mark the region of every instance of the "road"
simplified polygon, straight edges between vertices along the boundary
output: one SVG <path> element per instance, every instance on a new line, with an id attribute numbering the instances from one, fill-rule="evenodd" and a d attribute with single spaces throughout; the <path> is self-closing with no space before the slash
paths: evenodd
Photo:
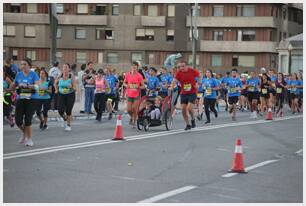
<path id="1" fill-rule="evenodd" d="M 183 121 L 181 115 L 175 116 L 174 129 L 167 132 L 163 126 L 151 128 L 149 132 L 140 131 L 130 128 L 127 117 L 123 115 L 123 131 L 126 141 L 112 141 L 116 120 L 103 120 L 101 124 L 91 120 L 77 120 L 72 123 L 72 132 L 64 132 L 60 122 L 50 122 L 48 131 L 40 131 L 37 124 L 33 124 L 33 137 L 35 145 L 31 149 L 17 143 L 20 134 L 18 130 L 4 125 L 3 137 L 4 141 L 3 181 L 4 187 L 3 199 L 5 203 L 50 202 L 86 202 L 125 203 L 148 202 L 171 203 L 217 203 L 280 202 L 301 203 L 303 199 L 303 138 L 302 115 L 291 115 L 286 112 L 285 117 L 267 121 L 262 119 L 250 120 L 248 112 L 239 112 L 237 122 L 231 122 L 228 113 L 221 112 L 216 120 L 212 116 L 212 124 L 203 126 L 203 122 L 197 121 L 197 128 L 190 131 L 183 131 Z M 231 168 L 237 137 L 242 141 L 244 163 L 248 174 L 227 175 L 227 170 Z"/>

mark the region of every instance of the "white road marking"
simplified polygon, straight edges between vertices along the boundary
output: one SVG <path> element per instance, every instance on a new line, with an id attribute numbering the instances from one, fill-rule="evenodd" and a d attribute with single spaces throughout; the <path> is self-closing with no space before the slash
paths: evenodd
<path id="1" fill-rule="evenodd" d="M 35 155 L 48 153 L 65 150 L 66 150 L 89 147 L 108 144 L 121 143 L 125 141 L 113 141 L 111 139 L 92 141 L 87 142 L 71 144 L 58 146 L 48 147 L 42 148 L 23 151 L 4 154 L 3 157 L 4 160 L 22 157 L 31 156 Z M 296 116 L 286 117 L 272 121 L 261 120 L 233 123 L 224 124 L 208 126 L 199 127 L 188 131 L 188 133 L 193 132 L 201 131 L 210 130 L 229 127 L 243 126 L 248 125 L 252 125 L 266 123 L 271 123 L 290 119 L 294 119 L 302 117 L 302 115 Z M 153 133 L 149 134 L 137 135 L 130 136 L 125 138 L 126 141 L 133 141 L 143 139 L 147 139 L 157 137 L 167 136 L 175 134 L 186 133 L 183 129 L 178 129 L 174 131 L 166 131 Z"/>
<path id="2" fill-rule="evenodd" d="M 296 152 L 295 153 L 295 154 L 300 155 L 300 153 L 303 154 L 303 149 L 301 149 Z"/>
<path id="3" fill-rule="evenodd" d="M 189 185 L 191 186 L 187 186 L 174 190 L 164 193 L 161 194 L 144 200 L 137 202 L 140 203 L 152 203 L 165 199 L 169 198 L 169 197 L 177 195 L 194 189 L 198 187 L 197 186 Z"/>
<path id="4" fill-rule="evenodd" d="M 223 198 L 231 199 L 236 200 L 243 200 L 240 198 L 236 197 L 222 194 L 218 193 L 214 193 L 213 195 Z"/>
<path id="5" fill-rule="evenodd" d="M 249 167 L 245 168 L 246 173 L 247 172 L 256 168 L 264 166 L 278 161 L 280 160 L 269 160 L 267 161 L 266 161 L 253 165 Z M 228 173 L 221 176 L 224 177 L 231 177 L 236 175 L 240 173 Z"/>

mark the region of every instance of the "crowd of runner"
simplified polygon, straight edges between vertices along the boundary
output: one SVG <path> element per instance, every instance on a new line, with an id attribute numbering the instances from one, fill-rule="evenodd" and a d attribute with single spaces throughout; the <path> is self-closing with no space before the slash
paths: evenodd
<path id="1" fill-rule="evenodd" d="M 15 123 L 22 133 L 18 143 L 28 146 L 33 146 L 31 125 L 34 112 L 40 121 L 39 127 L 42 131 L 48 129 L 48 110 L 55 110 L 63 120 L 64 131 L 72 131 L 72 110 L 77 98 L 84 103 L 84 109 L 81 113 L 93 114 L 92 104 L 96 113 L 96 120 L 100 122 L 103 113 L 107 113 L 108 120 L 112 119 L 114 113 L 119 112 L 119 101 L 126 102 L 126 108 L 130 118 L 129 124 L 134 128 L 137 120 L 140 98 L 147 95 L 152 101 L 148 101 L 145 107 L 147 113 L 153 119 L 160 118 L 162 99 L 174 92 L 180 92 L 180 103 L 186 131 L 196 127 L 196 118 L 200 121 L 206 116 L 205 124 L 211 123 L 211 112 L 216 119 L 220 110 L 220 100 L 225 101 L 225 111 L 229 112 L 232 121 L 236 120 L 237 110 L 243 111 L 250 111 L 250 118 L 264 117 L 267 112 L 273 112 L 278 117 L 284 116 L 284 105 L 288 104 L 293 114 L 302 112 L 303 104 L 303 82 L 302 71 L 291 74 L 276 73 L 273 69 L 267 70 L 263 67 L 258 74 L 254 71 L 239 73 L 237 69 L 228 70 L 225 75 L 213 73 L 210 69 L 197 70 L 187 66 L 186 61 L 179 61 L 175 67 L 169 70 L 163 67 L 156 68 L 145 65 L 141 66 L 139 62 L 133 62 L 130 70 L 124 73 L 119 74 L 110 66 L 95 70 L 93 61 L 82 65 L 80 71 L 76 70 L 77 64 L 63 63 L 59 69 L 59 63 L 55 62 L 51 69 L 33 67 L 31 60 L 26 58 L 21 63 L 20 68 L 9 59 L 5 63 L 3 73 L 3 110 L 4 116 L 12 128 Z M 177 104 L 178 97 L 173 101 Z"/>

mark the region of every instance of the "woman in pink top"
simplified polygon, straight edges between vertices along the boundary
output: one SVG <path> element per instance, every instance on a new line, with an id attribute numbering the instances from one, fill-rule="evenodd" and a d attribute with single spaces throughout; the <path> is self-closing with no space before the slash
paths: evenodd
<path id="1" fill-rule="evenodd" d="M 108 83 L 104 77 L 104 71 L 101 69 L 99 69 L 97 75 L 95 79 L 95 90 L 94 103 L 94 107 L 97 114 L 96 119 L 97 121 L 101 121 L 102 113 L 105 109 L 105 91 L 107 86 L 108 88 Z"/>
<path id="2" fill-rule="evenodd" d="M 127 89 L 127 112 L 129 113 L 130 117 L 130 125 L 133 125 L 133 129 L 135 127 L 135 123 L 137 118 L 137 108 L 139 103 L 140 97 L 140 89 L 146 88 L 144 86 L 144 81 L 142 76 L 137 70 L 137 65 L 133 63 L 132 67 L 130 72 L 126 73 L 124 81 L 124 85 Z"/>

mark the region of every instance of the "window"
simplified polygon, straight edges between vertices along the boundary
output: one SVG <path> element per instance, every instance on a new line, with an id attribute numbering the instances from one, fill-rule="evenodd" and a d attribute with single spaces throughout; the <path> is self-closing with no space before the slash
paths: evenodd
<path id="1" fill-rule="evenodd" d="M 113 40 L 114 39 L 113 34 L 113 30 L 109 29 L 106 29 L 105 32 L 105 39 L 108 40 Z"/>
<path id="2" fill-rule="evenodd" d="M 99 40 L 113 40 L 114 38 L 114 33 L 112 29 L 100 28 L 96 28 L 96 39 Z"/>
<path id="3" fill-rule="evenodd" d="M 105 29 L 103 28 L 96 28 L 96 39 L 98 40 L 105 39 Z"/>
<path id="4" fill-rule="evenodd" d="M 86 39 L 86 32 L 85 28 L 76 28 L 75 31 L 75 38 L 78 39 Z"/>
<path id="5" fill-rule="evenodd" d="M 134 16 L 140 16 L 141 14 L 141 5 L 134 5 Z"/>
<path id="6" fill-rule="evenodd" d="M 77 4 L 77 13 L 80 14 L 88 14 L 88 4 Z"/>
<path id="7" fill-rule="evenodd" d="M 152 40 L 153 42 L 154 38 L 154 30 L 152 29 L 136 29 L 136 40 Z"/>
<path id="8" fill-rule="evenodd" d="M 232 58 L 232 66 L 235 67 L 233 66 L 238 66 L 238 56 L 234 55 Z"/>
<path id="9" fill-rule="evenodd" d="M 61 28 L 57 28 L 57 34 L 56 38 L 60 39 L 62 36 L 62 29 Z"/>
<path id="10" fill-rule="evenodd" d="M 282 12 L 283 16 L 284 21 L 285 20 L 287 16 L 287 9 L 283 8 Z"/>
<path id="11" fill-rule="evenodd" d="M 254 67 L 255 65 L 255 56 L 239 56 L 238 60 L 239 60 L 238 66 L 247 67 Z"/>
<path id="12" fill-rule="evenodd" d="M 64 4 L 56 4 L 56 13 L 61 14 L 65 13 L 64 12 Z"/>
<path id="13" fill-rule="evenodd" d="M 61 62 L 62 62 L 62 52 L 57 51 L 56 54 L 56 61 Z"/>
<path id="14" fill-rule="evenodd" d="M 223 39 L 223 31 L 214 31 L 213 36 L 214 34 L 213 39 L 215 41 L 222 41 Z"/>
<path id="15" fill-rule="evenodd" d="M 13 50 L 12 54 L 12 58 L 13 60 L 17 60 L 18 58 L 18 50 Z"/>
<path id="16" fill-rule="evenodd" d="M 108 53 L 107 56 L 107 63 L 109 63 L 114 64 L 119 62 L 118 55 L 117 53 Z"/>
<path id="17" fill-rule="evenodd" d="M 193 58 L 191 53 L 189 56 L 188 54 L 188 65 L 192 65 L 192 60 Z M 196 55 L 196 66 L 199 66 L 199 55 Z"/>
<path id="18" fill-rule="evenodd" d="M 6 36 L 15 36 L 16 35 L 16 31 L 15 26 L 9 25 L 4 25 L 3 28 L 3 35 Z"/>
<path id="19" fill-rule="evenodd" d="M 76 62 L 78 63 L 85 64 L 87 61 L 87 56 L 86 52 L 77 52 L 76 55 Z"/>
<path id="20" fill-rule="evenodd" d="M 19 3 L 11 3 L 10 6 L 10 12 L 15 13 L 20 13 L 21 4 Z"/>
<path id="21" fill-rule="evenodd" d="M 255 5 L 238 5 L 237 8 L 237 16 L 255 16 Z"/>
<path id="22" fill-rule="evenodd" d="M 167 11 L 168 17 L 174 17 L 175 15 L 175 5 L 168 5 L 167 10 L 168 8 L 168 13 Z"/>
<path id="23" fill-rule="evenodd" d="M 171 30 L 167 30 L 167 41 L 174 41 L 174 31 L 172 28 Z"/>
<path id="24" fill-rule="evenodd" d="M 119 5 L 117 4 L 113 4 L 112 7 L 112 15 L 118 16 L 119 14 Z"/>
<path id="25" fill-rule="evenodd" d="M 33 61 L 37 60 L 36 59 L 36 51 L 32 50 L 27 50 L 26 53 L 26 58 L 28 58 L 32 60 Z"/>
<path id="26" fill-rule="evenodd" d="M 107 15 L 108 14 L 107 11 L 107 5 L 105 4 L 97 4 L 96 6 L 96 10 L 95 14 L 98 15 Z"/>
<path id="27" fill-rule="evenodd" d="M 223 8 L 225 7 L 221 6 L 213 6 L 213 16 L 223 16 Z"/>
<path id="28" fill-rule="evenodd" d="M 35 3 L 30 3 L 32 4 L 27 4 L 27 13 L 37 13 L 37 4 Z"/>
<path id="29" fill-rule="evenodd" d="M 256 32 L 252 30 L 244 30 L 246 31 L 242 31 L 242 41 L 255 41 L 255 36 Z"/>
<path id="30" fill-rule="evenodd" d="M 138 61 L 142 62 L 143 61 L 143 57 L 142 53 L 131 53 L 131 62 Z"/>
<path id="31" fill-rule="evenodd" d="M 212 55 L 212 61 L 211 66 L 221 66 L 222 64 L 222 55 Z"/>
<path id="32" fill-rule="evenodd" d="M 149 63 L 150 65 L 155 64 L 155 57 L 154 53 L 150 53 L 148 57 L 149 57 Z"/>
<path id="33" fill-rule="evenodd" d="M 36 31 L 34 26 L 25 26 L 25 37 L 35 37 L 36 35 Z"/>
<path id="34" fill-rule="evenodd" d="M 270 30 L 270 41 L 274 41 L 275 40 L 274 35 L 274 31 L 272 30 Z"/>
<path id="35" fill-rule="evenodd" d="M 98 52 L 98 62 L 99 64 L 103 64 L 103 52 Z"/>
<path id="36" fill-rule="evenodd" d="M 157 5 L 148 5 L 148 16 L 158 16 L 158 9 Z"/>

